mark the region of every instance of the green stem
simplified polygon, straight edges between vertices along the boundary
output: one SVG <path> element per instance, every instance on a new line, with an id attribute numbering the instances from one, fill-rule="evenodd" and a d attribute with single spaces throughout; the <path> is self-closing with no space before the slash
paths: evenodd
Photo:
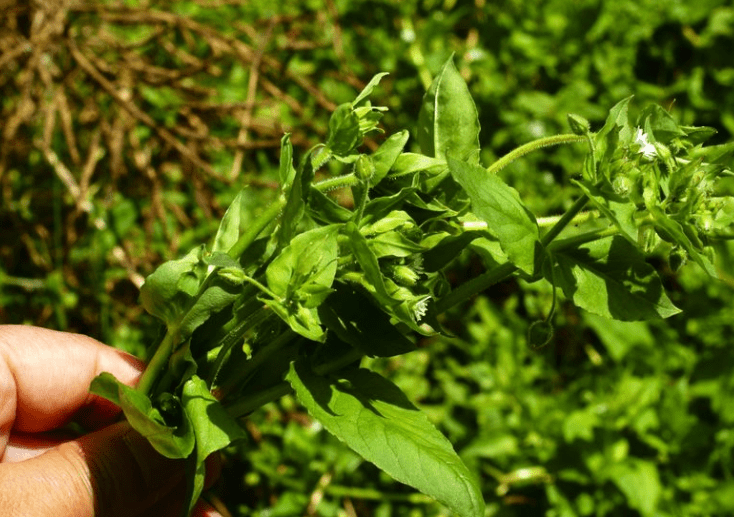
<path id="1" fill-rule="evenodd" d="M 541 239 L 541 244 L 544 246 L 548 246 L 575 217 L 581 211 L 588 201 L 588 197 L 585 195 L 581 195 L 574 203 L 545 235 Z"/>
<path id="2" fill-rule="evenodd" d="M 250 395 L 239 398 L 233 403 L 225 406 L 228 412 L 232 417 L 237 418 L 243 417 L 251 413 L 255 410 L 288 394 L 293 390 L 288 382 L 282 381 L 271 387 L 257 391 Z"/>
<path id="3" fill-rule="evenodd" d="M 475 278 L 459 286 L 448 294 L 436 302 L 435 307 L 436 314 L 442 313 L 454 306 L 468 299 L 472 296 L 508 277 L 517 270 L 517 267 L 508 262 L 494 268 Z M 541 239 L 542 246 L 548 246 L 573 219 L 584 206 L 589 199 L 585 196 L 581 196 L 571 207 Z"/>
<path id="4" fill-rule="evenodd" d="M 340 188 L 349 187 L 357 185 L 360 181 L 354 173 L 347 174 L 327 179 L 313 184 L 313 187 L 323 192 L 326 192 Z"/>
<path id="5" fill-rule="evenodd" d="M 564 239 L 557 240 L 549 244 L 547 248 L 549 252 L 553 252 L 562 251 L 570 248 L 574 248 L 586 243 L 602 239 L 609 236 L 618 235 L 621 231 L 615 226 L 611 226 L 606 228 L 588 232 Z"/>
<path id="6" fill-rule="evenodd" d="M 156 350 L 139 380 L 137 386 L 137 390 L 145 395 L 149 394 L 159 374 L 166 366 L 176 344 L 178 331 L 174 329 L 169 328 Z"/>
<path id="7" fill-rule="evenodd" d="M 263 308 L 259 308 L 252 314 L 233 329 L 223 340 L 222 347 L 215 361 L 212 371 L 212 375 L 209 383 L 209 387 L 213 386 L 225 360 L 228 358 L 233 346 L 242 339 L 249 330 L 254 328 L 264 321 L 271 313 Z"/>
<path id="8" fill-rule="evenodd" d="M 241 388 L 248 379 L 265 361 L 284 348 L 297 334 L 289 328 L 271 341 L 251 358 L 244 363 L 241 368 L 236 368 L 231 376 L 228 376 L 225 382 L 216 388 L 218 400 L 223 400 L 235 390 Z"/>
<path id="9" fill-rule="evenodd" d="M 596 210 L 589 210 L 577 214 L 569 224 L 579 225 L 591 219 L 599 217 L 599 212 Z M 539 227 L 543 228 L 555 225 L 564 215 L 558 215 L 556 216 L 549 216 L 536 218 Z"/>
<path id="10" fill-rule="evenodd" d="M 475 295 L 487 288 L 507 278 L 518 269 L 511 262 L 506 262 L 459 286 L 448 294 L 436 302 L 434 309 L 437 315 L 442 313 Z"/>
<path id="11" fill-rule="evenodd" d="M 285 198 L 281 197 L 267 207 L 265 211 L 254 221 L 240 237 L 228 253 L 233 258 L 238 259 L 263 230 L 274 220 L 285 206 L 286 202 Z"/>
<path id="12" fill-rule="evenodd" d="M 514 161 L 536 150 L 549 146 L 573 143 L 587 141 L 587 137 L 574 134 L 562 134 L 541 138 L 525 144 L 515 149 L 502 157 L 487 168 L 487 171 L 492 174 L 495 174 Z"/>
<path id="13" fill-rule="evenodd" d="M 349 487 L 337 485 L 328 485 L 324 488 L 324 492 L 336 497 L 347 497 L 355 499 L 368 500 L 386 500 L 400 502 L 406 502 L 412 504 L 429 504 L 435 502 L 433 498 L 420 493 L 391 493 L 369 488 L 355 487 Z"/>

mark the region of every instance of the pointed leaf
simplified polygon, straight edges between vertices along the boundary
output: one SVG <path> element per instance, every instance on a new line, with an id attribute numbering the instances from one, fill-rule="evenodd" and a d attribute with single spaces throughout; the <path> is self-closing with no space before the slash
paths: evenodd
<path id="1" fill-rule="evenodd" d="M 346 156 L 361 142 L 361 136 L 359 119 L 353 110 L 351 104 L 348 103 L 338 106 L 331 116 L 329 123 L 329 131 L 326 145 L 336 156 Z"/>
<path id="2" fill-rule="evenodd" d="M 590 200 L 622 233 L 626 237 L 632 242 L 636 242 L 638 230 L 633 217 L 638 209 L 633 202 L 615 193 L 608 181 L 603 180 L 600 186 L 591 186 L 584 182 L 572 180 Z"/>
<path id="3" fill-rule="evenodd" d="M 377 258 L 370 248 L 366 239 L 359 231 L 353 223 L 348 223 L 345 227 L 344 233 L 349 237 L 348 243 L 356 259 L 363 271 L 367 282 L 374 291 L 373 294 L 378 302 L 388 307 L 395 305 L 400 302 L 393 299 L 388 292 Z"/>
<path id="4" fill-rule="evenodd" d="M 424 96 L 419 114 L 417 136 L 422 153 L 428 156 L 445 159 L 449 152 L 458 157 L 478 164 L 479 141 L 478 137 L 480 129 L 476 107 L 466 84 L 454 65 L 452 56 L 442 67 Z"/>
<path id="5" fill-rule="evenodd" d="M 597 315 L 624 321 L 632 321 L 670 317 L 680 312 L 672 303 L 665 292 L 654 268 L 645 262 L 644 257 L 638 249 L 625 238 L 618 236 L 614 236 L 582 245 L 576 248 L 553 253 L 557 265 L 554 273 L 546 271 L 546 278 L 555 282 L 576 305 Z"/>
<path id="6" fill-rule="evenodd" d="M 384 178 L 393 166 L 400 155 L 409 137 L 409 132 L 404 130 L 390 136 L 375 152 L 372 157 L 375 169 L 374 175 L 370 180 L 370 186 L 374 187 Z"/>
<path id="7" fill-rule="evenodd" d="M 706 257 L 698 251 L 680 223 L 670 218 L 659 207 L 651 207 L 650 211 L 653 218 L 656 229 L 670 239 L 682 247 L 686 252 L 707 274 L 713 278 L 718 278 L 718 274 L 715 267 Z"/>
<path id="8" fill-rule="evenodd" d="M 170 426 L 166 424 L 160 412 L 152 406 L 150 399 L 145 395 L 119 381 L 111 374 L 107 372 L 103 372 L 93 380 L 90 386 L 90 392 L 98 395 L 120 406 L 131 426 L 149 441 L 158 452 L 167 458 L 178 459 L 187 457 L 194 450 L 195 438 L 193 428 L 188 416 L 178 405 L 177 409 L 180 410 L 180 418 L 177 426 Z"/>
<path id="9" fill-rule="evenodd" d="M 293 151 L 289 133 L 285 134 L 281 140 L 281 148 L 279 164 L 279 176 L 280 188 L 284 191 L 288 190 L 296 178 L 296 171 L 293 165 Z"/>
<path id="10" fill-rule="evenodd" d="M 162 320 L 169 325 L 177 325 L 189 306 L 193 297 L 198 291 L 202 278 L 205 273 L 206 265 L 201 259 L 203 251 L 203 246 L 194 249 L 181 259 L 167 261 L 157 268 L 152 274 L 148 276 L 140 291 L 140 301 L 144 308 L 152 315 Z"/>
<path id="11" fill-rule="evenodd" d="M 529 274 L 533 274 L 541 249 L 538 227 L 533 215 L 523 204 L 516 190 L 506 184 L 497 175 L 489 174 L 484 168 L 448 157 L 448 163 L 452 176 L 463 188 L 471 200 L 473 213 L 488 224 L 488 230 L 498 238 L 502 249 L 510 260 L 520 269 Z"/>
<path id="12" fill-rule="evenodd" d="M 190 513 L 199 498 L 204 486 L 205 474 L 205 460 L 211 454 L 228 446 L 233 442 L 246 436 L 242 429 L 210 392 L 205 381 L 197 376 L 194 376 L 183 385 L 182 402 L 185 410 L 192 423 L 196 441 L 195 467 L 193 479 L 189 480 L 191 484 L 187 494 L 186 505 Z"/>
<path id="13" fill-rule="evenodd" d="M 383 77 L 390 74 L 383 72 L 375 75 L 355 99 L 352 103 L 353 106 L 357 106 L 371 94 L 373 90 L 379 83 Z"/>
<path id="14" fill-rule="evenodd" d="M 248 216 L 249 212 L 245 204 L 244 188 L 235 198 L 228 208 L 220 223 L 211 248 L 212 252 L 222 252 L 227 253 L 230 249 L 239 239 L 241 230 L 247 227 L 249 220 Z"/>
<path id="15" fill-rule="evenodd" d="M 412 486 L 442 503 L 462 517 L 480 517 L 484 515 L 484 504 L 479 485 L 453 449 L 451 444 L 405 396 L 393 383 L 375 373 L 362 369 L 343 372 L 340 379 L 327 379 L 314 374 L 301 361 L 292 364 L 286 377 L 294 389 L 299 400 L 324 427 L 358 453 L 399 481 Z"/>

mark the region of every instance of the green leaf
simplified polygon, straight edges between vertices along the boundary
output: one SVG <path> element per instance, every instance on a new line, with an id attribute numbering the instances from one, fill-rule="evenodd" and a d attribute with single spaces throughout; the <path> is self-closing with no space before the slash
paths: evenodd
<path id="1" fill-rule="evenodd" d="M 488 224 L 488 230 L 497 237 L 503 250 L 511 262 L 523 271 L 531 275 L 534 273 L 537 260 L 541 252 L 538 227 L 534 216 L 523 204 L 516 190 L 504 183 L 498 176 L 489 174 L 483 167 L 450 158 L 448 162 L 451 174 L 466 192 L 471 200 L 473 213 Z"/>
<path id="2" fill-rule="evenodd" d="M 317 310 L 318 305 L 329 295 L 336 272 L 338 249 L 337 236 L 340 225 L 332 225 L 314 229 L 297 235 L 269 265 L 265 274 L 268 286 L 280 300 L 262 300 L 297 332 L 312 340 L 322 340 L 324 336 Z"/>
<path id="3" fill-rule="evenodd" d="M 373 90 L 379 83 L 383 77 L 390 74 L 383 72 L 375 75 L 355 99 L 352 103 L 352 106 L 357 106 L 371 94 Z"/>
<path id="4" fill-rule="evenodd" d="M 431 157 L 415 153 L 402 153 L 397 158 L 393 166 L 393 171 L 388 177 L 394 178 L 413 175 L 419 172 L 425 172 L 432 176 L 438 176 L 447 171 L 447 165 L 445 160 Z"/>
<path id="5" fill-rule="evenodd" d="M 361 225 L 373 224 L 380 224 L 380 221 L 386 217 L 405 201 L 409 197 L 415 192 L 415 187 L 404 187 L 396 194 L 389 196 L 380 196 L 368 202 L 361 220 Z"/>
<path id="6" fill-rule="evenodd" d="M 638 118 L 638 126 L 645 127 L 648 123 L 656 142 L 667 144 L 674 138 L 687 135 L 680 127 L 668 111 L 656 104 L 652 104 L 643 109 Z"/>
<path id="7" fill-rule="evenodd" d="M 404 354 L 416 349 L 416 345 L 409 340 L 393 326 L 388 316 L 371 302 L 367 296 L 347 285 L 337 282 L 335 286 L 335 292 L 320 306 L 319 313 L 324 324 L 342 340 L 358 349 L 367 355 L 374 357 L 388 357 Z"/>
<path id="8" fill-rule="evenodd" d="M 339 379 L 328 379 L 315 375 L 301 362 L 294 362 L 286 377 L 294 389 L 299 400 L 324 427 L 358 453 L 399 481 L 407 484 L 434 498 L 462 517 L 480 517 L 484 515 L 484 503 L 479 485 L 453 449 L 451 444 L 405 396 L 393 383 L 375 373 L 362 369 L 341 372 Z"/>
<path id="9" fill-rule="evenodd" d="M 192 250 L 181 259 L 168 261 L 157 268 L 152 274 L 148 276 L 140 291 L 140 302 L 149 313 L 170 325 L 176 325 L 189 306 L 193 297 L 198 291 L 206 266 L 201 258 L 205 247 L 201 246 Z"/>
<path id="10" fill-rule="evenodd" d="M 363 271 L 367 282 L 372 289 L 374 295 L 378 302 L 385 306 L 393 306 L 400 302 L 392 298 L 387 289 L 377 258 L 370 248 L 367 240 L 359 231 L 353 223 L 348 223 L 345 227 L 344 232 L 349 239 L 348 243 L 356 259 Z"/>
<path id="11" fill-rule="evenodd" d="M 654 268 L 645 262 L 644 257 L 638 248 L 621 236 L 613 236 L 582 245 L 577 248 L 553 253 L 556 263 L 555 273 L 546 270 L 546 278 L 555 280 L 556 284 L 562 288 L 566 296 L 578 306 L 594 314 L 624 321 L 634 321 L 669 317 L 680 312 L 668 298 Z"/>
<path id="12" fill-rule="evenodd" d="M 599 178 L 606 177 L 608 180 L 612 171 L 610 165 L 613 155 L 617 148 L 619 141 L 630 142 L 634 136 L 629 120 L 628 109 L 632 96 L 619 102 L 610 110 L 604 126 L 594 137 L 594 151 L 587 159 L 587 163 L 585 167 L 586 180 L 595 184 Z"/>
<path id="13" fill-rule="evenodd" d="M 657 511 L 658 501 L 662 492 L 662 486 L 660 482 L 658 471 L 654 463 L 635 458 L 631 458 L 622 463 L 617 463 L 609 467 L 607 474 L 612 481 L 626 497 L 630 507 L 638 510 L 643 517 L 659 515 Z"/>
<path id="14" fill-rule="evenodd" d="M 277 247 L 283 247 L 290 242 L 303 215 L 305 210 L 304 188 L 310 189 L 310 185 L 304 185 L 304 168 L 310 166 L 310 161 L 306 161 L 297 171 L 292 166 L 292 147 L 286 134 L 281 143 L 280 167 L 281 195 L 285 200 L 285 206 L 280 217 L 280 221 L 277 231 Z"/>
<path id="15" fill-rule="evenodd" d="M 296 171 L 293 165 L 293 151 L 289 133 L 285 134 L 281 140 L 281 148 L 279 164 L 279 179 L 280 187 L 284 192 L 288 190 L 296 179 Z"/>
<path id="16" fill-rule="evenodd" d="M 145 395 L 119 381 L 111 374 L 107 372 L 103 372 L 93 380 L 90 386 L 90 392 L 100 396 L 120 406 L 131 426 L 149 441 L 158 452 L 167 458 L 176 459 L 188 457 L 194 449 L 195 437 L 192 424 L 187 415 L 177 403 L 174 409 L 178 414 L 178 421 L 176 426 L 168 426 L 159 410 L 153 407 L 150 399 Z M 175 401 L 174 397 L 170 397 L 169 402 Z"/>
<path id="17" fill-rule="evenodd" d="M 615 193 L 608 181 L 604 180 L 600 181 L 600 186 L 591 186 L 581 181 L 572 180 L 589 198 L 592 203 L 617 227 L 626 238 L 633 242 L 637 241 L 638 228 L 634 220 L 634 215 L 637 211 L 637 208 L 633 202 Z"/>
<path id="18" fill-rule="evenodd" d="M 203 489 L 205 477 L 205 460 L 211 454 L 228 446 L 233 442 L 246 436 L 242 429 L 210 392 L 205 381 L 197 376 L 194 376 L 183 385 L 182 399 L 183 407 L 191 422 L 196 440 L 194 477 L 189 480 L 190 484 L 186 500 L 189 514 L 197 502 Z"/>
<path id="19" fill-rule="evenodd" d="M 247 227 L 250 220 L 248 216 L 249 212 L 245 203 L 244 188 L 236 197 L 230 205 L 227 210 L 221 221 L 211 247 L 212 252 L 222 252 L 227 253 L 230 249 L 239 239 L 241 230 Z"/>
<path id="20" fill-rule="evenodd" d="M 177 325 L 179 338 L 184 339 L 188 338 L 194 331 L 208 319 L 210 315 L 223 309 L 233 302 L 241 290 L 237 282 L 233 282 L 225 275 L 220 275 L 208 282 L 207 286 L 203 293 L 197 297 L 195 302 L 183 316 Z M 239 271 L 239 268 L 233 268 L 231 272 Z"/>
<path id="21" fill-rule="evenodd" d="M 372 251 L 378 259 L 389 256 L 394 257 L 407 257 L 416 253 L 423 251 L 423 247 L 412 241 L 397 231 L 390 231 L 378 235 L 373 238 L 367 240 Z"/>
<path id="22" fill-rule="evenodd" d="M 655 227 L 658 232 L 665 236 L 666 240 L 671 240 L 681 246 L 686 252 L 707 274 L 713 278 L 718 278 L 718 274 L 713 264 L 702 254 L 697 250 L 690 237 L 686 233 L 683 226 L 678 222 L 670 218 L 659 207 L 650 207 L 650 212 L 653 218 Z"/>
<path id="23" fill-rule="evenodd" d="M 466 84 L 454 65 L 452 56 L 442 67 L 424 96 L 418 119 L 417 139 L 423 154 L 445 160 L 448 153 L 474 163 L 478 163 L 479 143 L 478 137 L 480 129 L 476 107 Z"/>
<path id="24" fill-rule="evenodd" d="M 349 221 L 354 216 L 353 212 L 339 205 L 328 196 L 316 188 L 312 186 L 310 196 L 308 208 L 309 214 L 314 220 L 329 224 L 343 223 Z"/>
<path id="25" fill-rule="evenodd" d="M 360 128 L 359 119 L 353 110 L 351 104 L 346 103 L 337 107 L 333 113 L 329 121 L 329 131 L 326 146 L 334 155 L 341 156 L 346 156 L 360 143 L 362 138 Z"/>
<path id="26" fill-rule="evenodd" d="M 374 153 L 372 158 L 375 169 L 374 175 L 370 180 L 370 186 L 374 187 L 386 176 L 401 154 L 404 147 L 409 137 L 408 131 L 404 130 L 390 136 Z"/>
<path id="27" fill-rule="evenodd" d="M 447 234 L 438 242 L 431 246 L 426 246 L 429 248 L 423 255 L 424 267 L 427 272 L 433 272 L 438 271 L 446 266 L 458 256 L 463 249 L 467 247 L 470 243 L 482 235 L 478 232 L 465 232 L 458 235 L 451 235 Z"/>
<path id="28" fill-rule="evenodd" d="M 271 263 L 266 270 L 266 277 L 269 288 L 279 296 L 286 298 L 292 295 L 303 286 L 309 284 L 316 284 L 329 287 L 333 281 L 337 266 L 336 262 L 338 249 L 337 236 L 339 229 L 339 225 L 329 225 L 304 232 L 296 236 Z"/>

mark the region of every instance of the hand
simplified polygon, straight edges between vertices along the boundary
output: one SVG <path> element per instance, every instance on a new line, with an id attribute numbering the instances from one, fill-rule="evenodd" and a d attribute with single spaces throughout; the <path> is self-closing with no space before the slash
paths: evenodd
<path id="1" fill-rule="evenodd" d="M 180 516 L 185 485 L 183 460 L 169 460 L 156 453 L 146 440 L 119 419 L 119 407 L 88 392 L 90 381 L 102 371 L 110 372 L 127 384 L 134 385 L 145 366 L 140 360 L 84 336 L 25 326 L 0 326 L 0 517 L 53 517 Z M 95 431 L 74 439 L 59 429 L 72 420 Z M 194 513 L 197 517 L 222 517 L 201 500 Z M 216 471 L 220 465 L 215 461 L 209 461 L 207 471 Z"/>

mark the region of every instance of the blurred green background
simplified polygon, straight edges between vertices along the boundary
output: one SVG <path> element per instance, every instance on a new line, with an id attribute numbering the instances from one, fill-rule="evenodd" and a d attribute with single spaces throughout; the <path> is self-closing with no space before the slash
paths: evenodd
<path id="1" fill-rule="evenodd" d="M 453 53 L 480 111 L 482 160 L 486 164 L 528 140 L 567 131 L 566 114 L 582 114 L 597 128 L 611 105 L 632 94 L 637 111 L 652 101 L 667 107 L 681 123 L 716 127 L 715 143 L 731 142 L 734 131 L 734 7 L 725 0 L 473 0 L 328 0 L 52 1 L 32 3 L 0 0 L 0 323 L 24 323 L 84 333 L 140 356 L 157 333 L 156 323 L 136 304 L 139 285 L 157 265 L 210 238 L 230 200 L 246 185 L 253 214 L 274 196 L 280 137 L 290 131 L 297 153 L 324 139 L 331 109 L 352 99 L 376 72 L 389 72 L 371 98 L 390 109 L 382 121 L 387 134 L 414 126 L 421 97 L 436 70 Z M 535 350 L 526 344 L 527 326 L 548 314 L 551 290 L 515 280 L 498 284 L 452 316 L 453 337 L 436 339 L 409 356 L 373 362 L 426 411 L 481 480 L 490 516 L 734 515 L 734 246 L 721 246 L 718 265 L 722 281 L 713 281 L 689 265 L 674 273 L 654 256 L 672 300 L 685 312 L 668 320 L 648 323 L 612 323 L 563 304 L 555 317 L 556 334 L 548 346 Z M 253 414 L 247 421 L 248 441 L 227 452 L 224 477 L 210 497 L 225 513 L 246 516 L 448 516 L 446 509 L 386 477 L 324 432 L 290 397 Z M 571 147 L 535 154 L 501 171 L 537 215 L 555 215 L 574 200 L 568 180 L 579 173 L 583 150 Z M 478 273 L 470 259 L 453 271 L 457 278 Z"/>

